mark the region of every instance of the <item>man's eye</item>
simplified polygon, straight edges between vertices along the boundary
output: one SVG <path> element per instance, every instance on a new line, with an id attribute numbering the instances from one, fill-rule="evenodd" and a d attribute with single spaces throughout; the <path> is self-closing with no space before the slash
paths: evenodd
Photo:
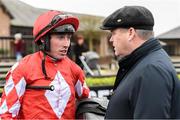
<path id="1" fill-rule="evenodd" d="M 63 35 L 58 35 L 57 38 L 62 39 L 66 37 Z"/>
<path id="2" fill-rule="evenodd" d="M 57 38 L 59 39 L 63 39 L 68 38 L 66 39 L 71 39 L 71 36 L 73 35 L 58 35 Z"/>
<path id="3" fill-rule="evenodd" d="M 71 39 L 72 36 L 71 35 L 67 35 L 67 38 L 70 39 Z"/>

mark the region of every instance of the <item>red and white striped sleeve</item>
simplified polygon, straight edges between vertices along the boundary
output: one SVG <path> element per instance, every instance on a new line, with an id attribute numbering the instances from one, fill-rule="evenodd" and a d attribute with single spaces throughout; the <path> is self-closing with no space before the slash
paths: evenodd
<path id="1" fill-rule="evenodd" d="M 14 64 L 7 74 L 6 77 L 6 83 L 4 87 L 3 93 L 1 98 L 0 109 L 0 113 L 1 119 L 17 118 L 21 104 L 22 98 L 25 91 L 26 86 L 26 82 L 23 76 L 23 74 L 18 62 L 15 64 Z"/>
<path id="2" fill-rule="evenodd" d="M 78 72 L 77 77 L 77 81 L 75 85 L 75 88 L 77 96 L 78 99 L 85 98 L 91 97 L 90 96 L 89 91 L 90 93 L 90 91 L 87 85 L 86 85 L 84 72 L 80 69 L 78 69 L 78 70 L 77 74 Z"/>

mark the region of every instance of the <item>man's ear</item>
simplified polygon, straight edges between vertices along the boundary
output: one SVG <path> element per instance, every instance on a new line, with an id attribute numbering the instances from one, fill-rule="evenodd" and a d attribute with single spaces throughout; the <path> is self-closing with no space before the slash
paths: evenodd
<path id="1" fill-rule="evenodd" d="M 40 39 L 43 44 L 45 42 L 43 38 Z"/>
<path id="2" fill-rule="evenodd" d="M 129 37 L 128 41 L 134 40 L 133 39 L 135 36 L 135 29 L 132 27 L 131 27 L 128 29 Z"/>

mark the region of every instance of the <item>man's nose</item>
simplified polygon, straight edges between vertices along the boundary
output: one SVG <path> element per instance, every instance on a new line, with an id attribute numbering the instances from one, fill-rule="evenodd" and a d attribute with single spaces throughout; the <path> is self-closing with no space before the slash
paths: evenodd
<path id="1" fill-rule="evenodd" d="M 109 40 L 111 42 L 113 42 L 113 37 L 111 36 Z"/>
<path id="2" fill-rule="evenodd" d="M 71 40 L 66 36 L 65 35 L 64 39 L 66 42 Z"/>
<path id="3" fill-rule="evenodd" d="M 69 47 L 70 45 L 70 38 L 66 36 L 65 38 L 64 36 L 64 47 Z"/>

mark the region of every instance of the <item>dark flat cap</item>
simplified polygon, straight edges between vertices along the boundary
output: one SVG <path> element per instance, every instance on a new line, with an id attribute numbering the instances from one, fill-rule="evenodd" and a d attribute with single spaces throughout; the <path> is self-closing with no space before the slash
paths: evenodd
<path id="1" fill-rule="evenodd" d="M 153 30 L 154 23 L 154 19 L 152 14 L 147 8 L 140 6 L 124 6 L 113 13 L 106 18 L 103 22 L 102 26 L 100 28 L 104 30 L 111 30 L 117 28 L 127 28 L 132 27 L 136 29 Z"/>

